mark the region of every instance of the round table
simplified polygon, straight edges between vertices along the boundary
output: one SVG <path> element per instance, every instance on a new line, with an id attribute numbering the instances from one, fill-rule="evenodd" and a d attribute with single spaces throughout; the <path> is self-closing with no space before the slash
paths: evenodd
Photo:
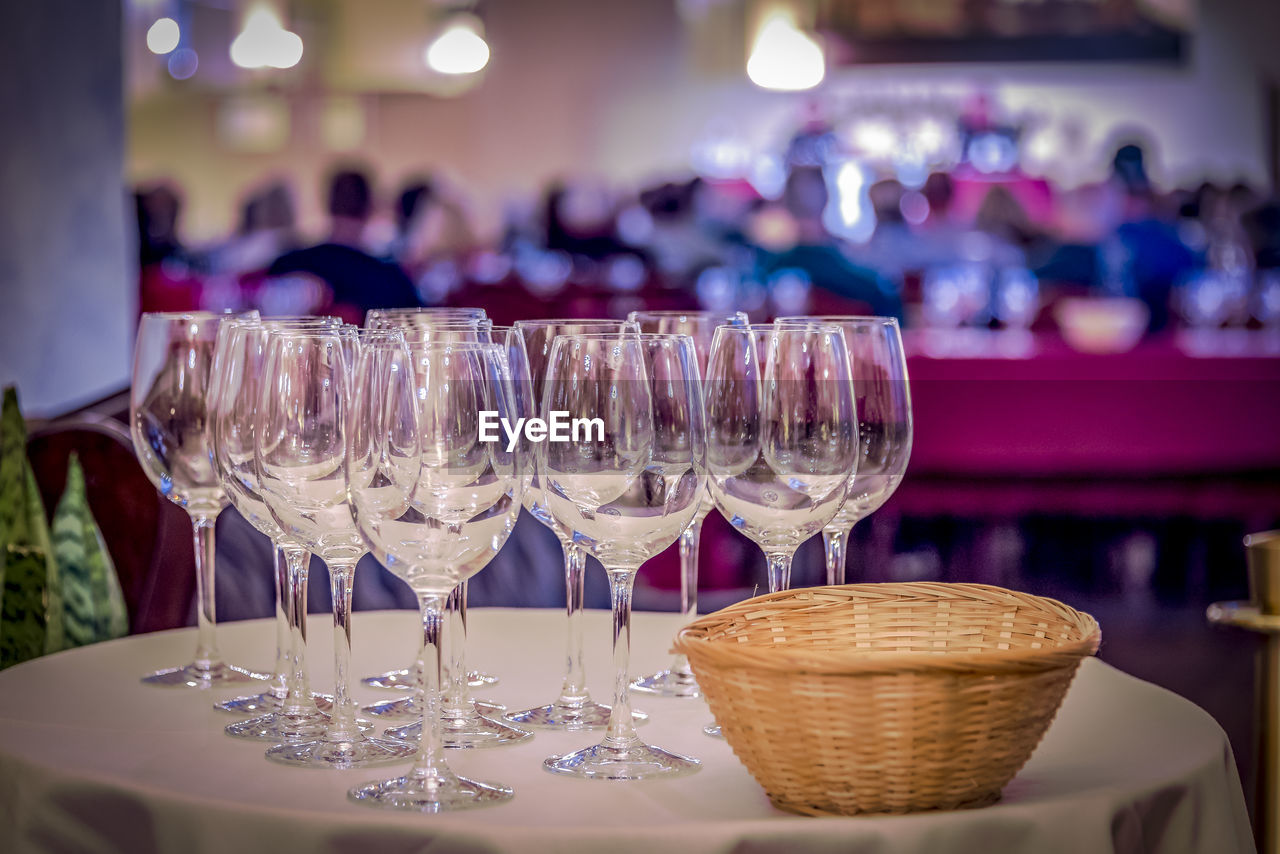
<path id="1" fill-rule="evenodd" d="M 125 638 L 32 661 L 0 673 L 0 851 L 227 852 L 590 851 L 631 852 L 828 851 L 886 852 L 1201 852 L 1221 854 L 1254 850 L 1238 775 L 1225 733 L 1208 714 L 1180 697 L 1093 660 L 1085 661 L 1057 718 L 1036 752 L 995 806 L 977 810 L 889 817 L 807 818 L 776 811 L 725 743 L 701 732 L 710 717 L 704 702 L 636 696 L 635 705 L 652 716 L 640 731 L 647 740 L 703 760 L 699 773 L 673 780 L 618 783 L 564 779 L 542 771 L 541 759 L 592 743 L 591 734 L 545 732 L 516 747 L 447 753 L 454 770 L 475 778 L 505 782 L 516 790 L 512 802 L 493 808 L 439 816 L 373 810 L 346 800 L 348 787 L 401 770 L 401 766 L 338 772 L 287 768 L 263 759 L 265 744 L 231 739 L 221 729 L 236 718 L 212 709 L 211 703 L 235 692 L 154 688 L 138 683 L 141 673 L 186 660 L 194 646 L 193 629 Z M 483 696 L 517 708 L 549 700 L 558 689 L 563 658 L 564 614 L 551 610 L 472 609 L 469 663 L 501 677 Z M 359 612 L 353 620 L 354 672 L 362 676 L 408 663 L 418 631 L 417 615 L 406 612 Z M 633 674 L 663 667 L 679 617 L 671 614 L 639 613 L 633 623 Z M 220 645 L 229 660 L 263 669 L 273 660 L 274 627 L 268 620 L 221 625 Z M 585 615 L 589 684 L 596 697 L 608 699 L 610 616 L 593 610 Z M 314 614 L 309 624 L 313 686 L 328 689 L 332 670 L 331 620 Z M 394 695 L 361 687 L 356 694 L 364 702 Z"/>

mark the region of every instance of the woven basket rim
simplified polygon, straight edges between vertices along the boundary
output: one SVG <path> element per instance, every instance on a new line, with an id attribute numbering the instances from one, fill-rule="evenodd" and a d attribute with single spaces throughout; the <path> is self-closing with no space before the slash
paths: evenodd
<path id="1" fill-rule="evenodd" d="M 754 597 L 699 618 L 678 631 L 673 649 L 705 663 L 759 670 L 837 675 L 857 675 L 910 672 L 999 674 L 1036 672 L 1073 665 L 1097 652 L 1102 632 L 1094 617 L 1057 600 L 986 584 L 929 582 L 887 582 L 801 588 Z M 929 651 L 894 652 L 866 649 L 833 652 L 791 646 L 742 644 L 708 639 L 700 633 L 771 604 L 786 601 L 814 601 L 813 607 L 822 607 L 821 597 L 825 593 L 831 596 L 830 608 L 846 606 L 853 596 L 837 596 L 837 591 L 855 595 L 860 589 L 880 595 L 894 588 L 904 591 L 904 598 L 954 598 L 960 593 L 971 599 L 1014 599 L 1025 605 L 1037 607 L 1077 626 L 1080 638 L 1044 648 L 1018 647 L 1003 650 Z"/>

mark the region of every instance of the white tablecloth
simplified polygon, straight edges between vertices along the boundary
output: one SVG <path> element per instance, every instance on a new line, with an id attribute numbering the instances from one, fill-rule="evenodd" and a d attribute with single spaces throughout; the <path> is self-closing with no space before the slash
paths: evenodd
<path id="1" fill-rule="evenodd" d="M 640 732 L 650 741 L 704 760 L 700 772 L 676 780 L 612 783 L 559 778 L 541 770 L 541 759 L 591 743 L 591 735 L 544 732 L 514 748 L 447 752 L 454 769 L 470 777 L 507 783 L 517 792 L 513 801 L 495 808 L 442 815 L 421 815 L 371 809 L 347 801 L 346 789 L 405 766 L 335 772 L 286 768 L 263 759 L 263 743 L 234 740 L 221 731 L 234 717 L 212 710 L 211 702 L 234 693 L 153 688 L 137 682 L 142 672 L 185 661 L 193 649 L 193 629 L 130 638 L 49 657 L 0 672 L 0 851 L 195 852 L 261 851 L 286 852 L 532 851 L 687 852 L 1026 852 L 1030 854 L 1129 852 L 1242 852 L 1254 850 L 1241 788 L 1227 739 L 1217 723 L 1195 705 L 1092 659 L 1085 662 L 1057 719 L 1038 750 L 995 806 L 978 810 L 897 817 L 805 818 L 776 811 L 724 742 L 701 733 L 710 716 L 703 702 L 637 697 L 635 705 L 653 716 Z M 501 677 L 483 696 L 517 708 L 549 700 L 559 688 L 564 618 L 556 611 L 477 609 L 472 611 L 470 663 Z M 371 612 L 354 616 L 354 664 L 359 676 L 406 664 L 417 635 L 417 617 L 409 612 Z M 273 626 L 265 620 L 220 626 L 221 647 L 230 661 L 264 669 L 272 662 Z M 633 674 L 663 666 L 678 617 L 641 612 L 634 620 Z M 610 683 L 608 614 L 587 612 L 588 678 L 595 696 L 606 700 Z M 310 653 L 315 687 L 327 688 L 331 671 L 331 620 L 313 614 Z M 394 695 L 361 687 L 358 697 L 369 701 Z"/>

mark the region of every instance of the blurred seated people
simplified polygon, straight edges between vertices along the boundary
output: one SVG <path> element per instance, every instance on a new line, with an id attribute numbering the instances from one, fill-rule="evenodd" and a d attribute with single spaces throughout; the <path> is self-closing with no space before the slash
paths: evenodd
<path id="1" fill-rule="evenodd" d="M 415 284 L 419 298 L 427 305 L 443 304 L 464 282 L 467 257 L 475 247 L 476 241 L 461 204 L 449 196 L 438 182 L 416 180 L 407 185 L 399 196 L 395 212 L 396 233 L 393 244 L 393 256 Z"/>
<path id="2" fill-rule="evenodd" d="M 822 169 L 815 166 L 795 166 L 788 175 L 783 195 L 783 205 L 794 221 L 796 242 L 790 247 L 774 253 L 763 252 L 760 264 L 766 279 L 784 271 L 800 270 L 816 290 L 831 294 L 844 301 L 863 303 L 871 314 L 903 318 L 903 304 L 898 289 L 889 279 L 874 270 L 855 263 L 827 231 L 822 221 L 822 214 L 828 202 L 828 193 Z"/>
<path id="3" fill-rule="evenodd" d="M 318 245 L 285 253 L 275 260 L 268 269 L 268 276 L 286 278 L 299 274 L 321 280 L 331 292 L 331 304 L 314 308 L 338 315 L 349 321 L 360 323 L 367 309 L 418 305 L 419 301 L 409 278 L 396 264 L 376 258 L 364 249 L 363 237 L 373 206 L 369 180 L 363 172 L 355 169 L 337 171 L 331 178 L 328 196 L 328 210 L 331 220 L 328 239 Z"/>
<path id="4" fill-rule="evenodd" d="M 1110 295 L 1137 297 L 1145 302 L 1150 310 L 1148 332 L 1164 330 L 1170 324 L 1170 302 L 1174 287 L 1200 265 L 1200 259 L 1180 238 L 1172 216 L 1164 216 L 1146 173 L 1142 148 L 1136 145 L 1126 145 L 1117 150 L 1110 183 L 1123 191 L 1123 221 L 1100 249 L 1101 288 Z"/>
<path id="5" fill-rule="evenodd" d="M 139 188 L 134 194 L 138 231 L 139 285 L 138 312 L 198 310 L 201 306 L 202 283 L 194 268 L 193 261 L 180 240 L 178 234 L 182 202 L 177 190 L 166 182 L 146 188 Z"/>
<path id="6" fill-rule="evenodd" d="M 214 272 L 236 274 L 266 269 L 281 255 L 299 247 L 293 196 L 287 183 L 283 179 L 273 181 L 254 192 L 244 202 L 237 231 L 229 240 L 209 253 L 210 267 Z"/>
<path id="7" fill-rule="evenodd" d="M 1280 268 L 1280 198 L 1273 197 L 1261 204 L 1245 215 L 1244 224 L 1254 254 L 1255 266 L 1260 270 Z"/>
<path id="8" fill-rule="evenodd" d="M 572 256 L 598 261 L 616 253 L 632 251 L 617 238 L 613 206 L 608 194 L 602 186 L 590 181 L 579 181 L 571 183 L 556 182 L 548 188 L 544 202 L 544 221 L 546 233 L 546 248 L 553 251 L 562 251 Z"/>
<path id="9" fill-rule="evenodd" d="M 646 227 L 641 234 L 633 234 L 636 228 L 624 235 L 633 240 L 636 247 L 648 253 L 654 266 L 666 281 L 690 288 L 702 270 L 725 263 L 728 249 L 723 230 L 716 228 L 701 215 L 700 207 L 715 207 L 714 200 L 708 197 L 712 191 L 700 177 L 684 183 L 668 183 L 643 191 L 640 196 L 640 211 L 647 216 Z"/>

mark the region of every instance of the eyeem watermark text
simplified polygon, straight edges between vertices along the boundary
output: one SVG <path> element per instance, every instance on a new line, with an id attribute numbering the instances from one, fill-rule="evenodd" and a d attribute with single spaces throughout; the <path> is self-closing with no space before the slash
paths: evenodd
<path id="1" fill-rule="evenodd" d="M 479 437 L 482 442 L 501 441 L 497 432 L 500 425 L 507 437 L 507 452 L 513 451 L 522 435 L 530 442 L 539 443 L 546 441 L 559 442 L 604 441 L 604 423 L 602 418 L 569 418 L 569 411 L 551 411 L 549 421 L 539 418 L 518 418 L 513 425 L 508 418 L 501 418 L 497 411 L 480 410 Z"/>

